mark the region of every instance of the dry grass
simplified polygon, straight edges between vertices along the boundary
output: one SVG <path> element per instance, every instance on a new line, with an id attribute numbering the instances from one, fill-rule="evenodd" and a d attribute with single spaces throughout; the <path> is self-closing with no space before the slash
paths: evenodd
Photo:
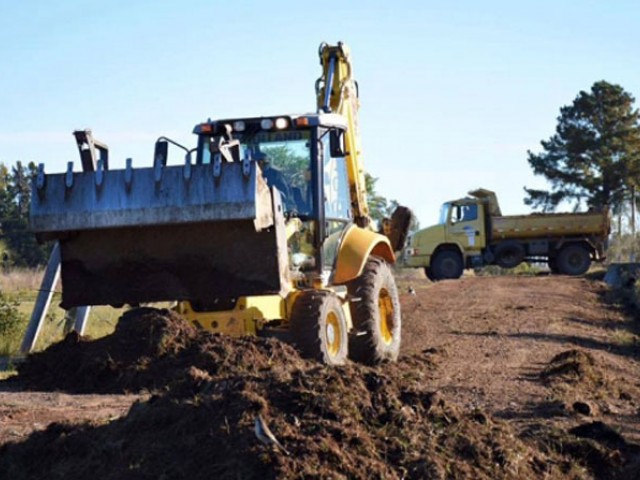
<path id="1" fill-rule="evenodd" d="M 32 312 L 44 273 L 44 269 L 13 269 L 8 271 L 0 272 L 0 292 L 19 303 L 17 308 L 20 318 L 20 328 L 16 335 L 0 340 L 0 355 L 15 355 L 19 352 L 19 348 Z M 54 289 L 55 291 L 46 317 L 41 329 L 36 346 L 36 350 L 42 350 L 54 342 L 61 340 L 64 336 L 65 318 L 66 311 L 59 307 L 60 299 L 60 283 Z M 112 332 L 123 310 L 109 307 L 94 307 L 91 311 L 85 334 L 95 338 L 101 337 Z"/>
<path id="2" fill-rule="evenodd" d="M 40 287 L 44 270 L 42 269 L 12 269 L 0 272 L 0 291 L 13 294 L 19 294 L 31 292 L 35 295 Z"/>

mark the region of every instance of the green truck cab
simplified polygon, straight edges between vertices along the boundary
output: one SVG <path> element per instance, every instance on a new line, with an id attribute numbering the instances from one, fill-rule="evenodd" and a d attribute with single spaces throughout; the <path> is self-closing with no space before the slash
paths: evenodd
<path id="1" fill-rule="evenodd" d="M 424 268 L 427 277 L 433 280 L 452 279 L 459 278 L 465 269 L 490 265 L 513 268 L 523 262 L 545 262 L 552 272 L 570 275 L 581 275 L 589 269 L 592 261 L 605 260 L 607 239 L 610 231 L 610 217 L 608 211 L 579 213 L 537 213 L 526 215 L 503 216 L 494 192 L 483 188 L 468 192 L 470 196 L 443 203 L 438 224 L 423 229 L 412 235 L 403 254 L 404 267 Z"/>

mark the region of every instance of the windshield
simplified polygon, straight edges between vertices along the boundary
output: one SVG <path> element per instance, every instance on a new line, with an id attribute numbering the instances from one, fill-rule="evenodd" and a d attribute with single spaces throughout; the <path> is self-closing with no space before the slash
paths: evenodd
<path id="1" fill-rule="evenodd" d="M 440 212 L 439 221 L 438 223 L 442 225 L 446 224 L 448 219 L 450 207 L 451 207 L 450 203 L 444 203 L 441 207 Z"/>
<path id="2" fill-rule="evenodd" d="M 257 133 L 239 134 L 233 134 L 240 141 L 241 153 L 241 158 L 250 158 L 256 160 L 262 169 L 263 175 L 268 185 L 279 190 L 286 213 L 303 217 L 311 216 L 313 211 L 311 187 L 310 142 L 310 131 L 289 131 L 267 132 L 262 131 Z M 210 153 L 205 148 L 202 154 L 202 163 L 210 163 Z"/>

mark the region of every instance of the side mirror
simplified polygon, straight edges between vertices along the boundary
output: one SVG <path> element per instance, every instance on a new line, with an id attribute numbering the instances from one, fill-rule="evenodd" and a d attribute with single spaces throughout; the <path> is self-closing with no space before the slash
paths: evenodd
<path id="1" fill-rule="evenodd" d="M 168 142 L 160 140 L 156 142 L 154 152 L 154 165 L 158 163 L 162 163 L 162 166 L 166 166 L 167 162 L 168 154 Z"/>
<path id="2" fill-rule="evenodd" d="M 330 153 L 332 157 L 344 157 L 345 153 L 344 150 L 344 132 L 337 130 L 331 130 L 329 134 Z"/>

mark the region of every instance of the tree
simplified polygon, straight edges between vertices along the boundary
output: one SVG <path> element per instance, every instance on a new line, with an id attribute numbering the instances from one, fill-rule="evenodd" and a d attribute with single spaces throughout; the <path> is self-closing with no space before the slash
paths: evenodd
<path id="1" fill-rule="evenodd" d="M 3 266 L 7 265 L 22 267 L 26 266 L 33 267 L 46 263 L 50 249 L 50 245 L 38 245 L 34 235 L 29 229 L 28 218 L 30 204 L 31 182 L 37 173 L 37 167 L 32 161 L 25 168 L 21 162 L 17 162 L 10 170 L 0 162 L 0 240 L 8 251 L 2 254 L 7 254 L 8 258 L 3 260 Z"/>
<path id="2" fill-rule="evenodd" d="M 369 210 L 369 215 L 379 228 L 382 224 L 382 220 L 385 218 L 391 218 L 392 214 L 400 204 L 399 202 L 393 199 L 389 200 L 385 197 L 377 193 L 376 186 L 378 178 L 371 176 L 369 173 L 365 173 L 365 183 L 367 195 L 367 202 Z M 416 232 L 420 227 L 418 220 L 412 212 L 411 224 L 408 232 Z"/>
<path id="3" fill-rule="evenodd" d="M 383 196 L 378 194 L 376 190 L 376 184 L 379 178 L 372 177 L 369 173 L 365 173 L 365 183 L 367 195 L 367 202 L 369 210 L 369 214 L 373 221 L 380 225 L 383 218 L 389 218 L 392 212 L 391 206 L 397 206 L 398 204 L 395 200 L 389 201 Z"/>
<path id="4" fill-rule="evenodd" d="M 527 195 L 524 203 L 546 211 L 554 210 L 562 201 L 575 201 L 576 209 L 583 201 L 591 208 L 611 207 L 614 211 L 618 210 L 625 200 L 625 195 L 629 188 L 638 184 L 640 172 L 640 127 L 638 110 L 633 108 L 635 99 L 620 86 L 602 80 L 593 84 L 590 92 L 581 91 L 570 106 L 561 107 L 555 134 L 548 141 L 540 141 L 544 152 L 535 154 L 528 150 L 528 161 L 536 175 L 543 175 L 551 184 L 550 191 L 525 188 Z"/>

